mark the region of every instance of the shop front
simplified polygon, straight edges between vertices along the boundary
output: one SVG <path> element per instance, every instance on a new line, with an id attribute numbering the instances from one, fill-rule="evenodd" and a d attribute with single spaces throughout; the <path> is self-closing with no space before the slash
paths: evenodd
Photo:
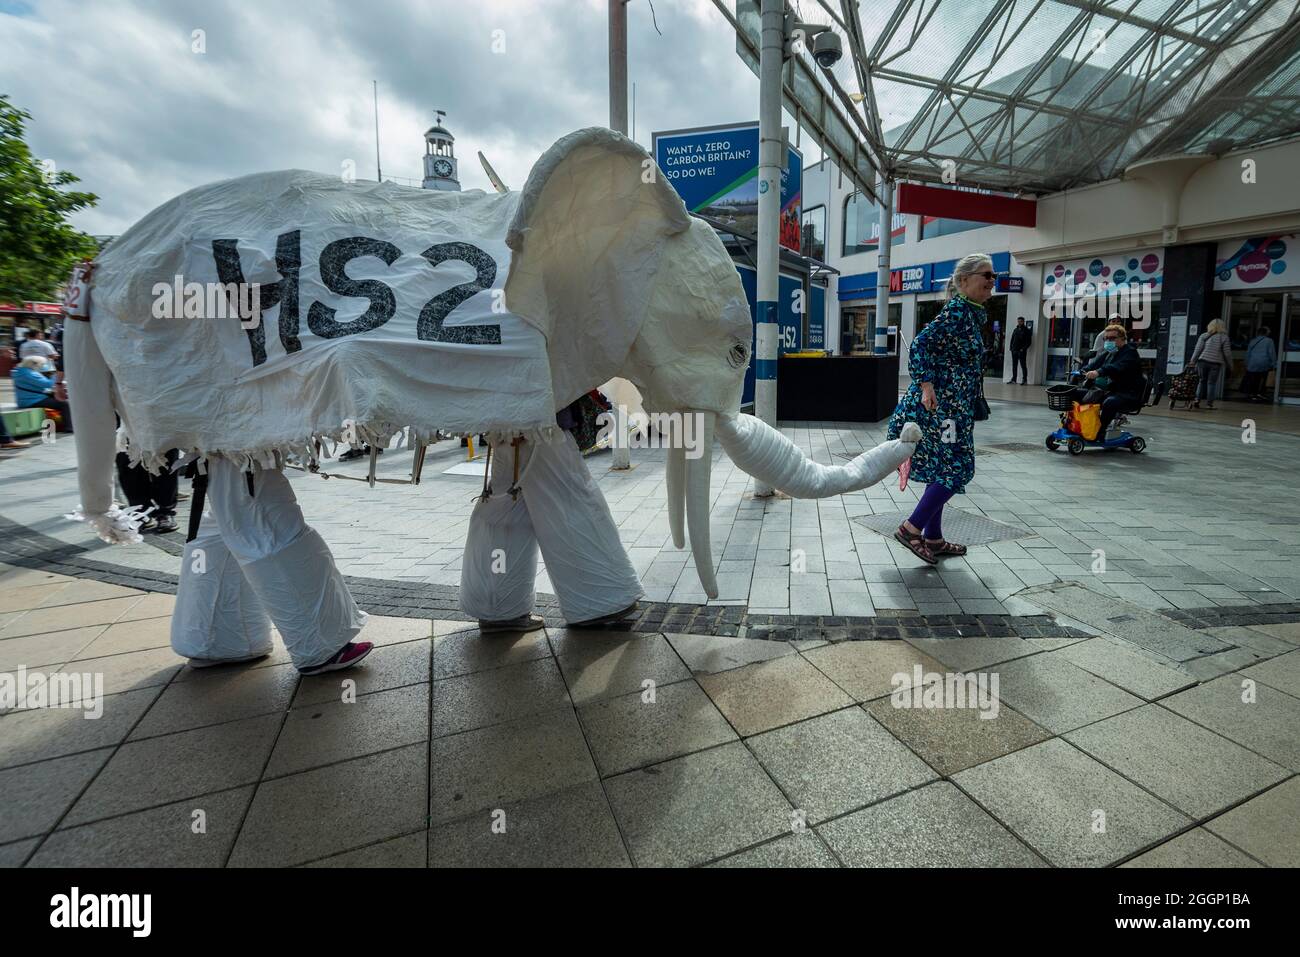
<path id="1" fill-rule="evenodd" d="M 1261 393 L 1275 403 L 1300 404 L 1300 239 L 1294 234 L 1273 234 L 1223 242 L 1219 245 L 1214 284 L 1215 294 L 1223 296 L 1219 315 L 1226 324 L 1235 366 L 1221 393 L 1230 398 L 1246 398 L 1246 392 Z M 1246 381 L 1245 357 L 1249 346 L 1262 333 L 1273 342 L 1274 364 L 1259 383 Z"/>
<path id="2" fill-rule="evenodd" d="M 1125 326 L 1130 342 L 1138 348 L 1145 375 L 1153 375 L 1157 353 L 1155 330 L 1159 328 L 1159 313 L 1165 251 L 1162 247 L 1069 261 L 1045 262 L 1042 284 L 1043 322 L 1047 330 L 1047 344 L 1044 375 L 1045 382 L 1062 382 L 1068 377 L 1073 357 L 1088 359 L 1099 334 L 1114 316 Z"/>

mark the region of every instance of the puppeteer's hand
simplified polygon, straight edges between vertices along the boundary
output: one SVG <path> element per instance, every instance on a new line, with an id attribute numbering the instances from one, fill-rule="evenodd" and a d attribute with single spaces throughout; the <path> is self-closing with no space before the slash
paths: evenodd
<path id="1" fill-rule="evenodd" d="M 937 399 L 935 393 L 933 384 L 929 382 L 921 382 L 922 404 L 927 411 L 933 412 L 937 410 Z"/>
<path id="2" fill-rule="evenodd" d="M 1086 373 L 1085 378 L 1089 380 L 1093 380 L 1097 378 L 1099 374 L 1098 370 L 1093 370 Z"/>

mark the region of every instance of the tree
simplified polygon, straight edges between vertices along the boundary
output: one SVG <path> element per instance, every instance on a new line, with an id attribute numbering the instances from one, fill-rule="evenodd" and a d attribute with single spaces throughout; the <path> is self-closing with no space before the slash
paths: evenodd
<path id="1" fill-rule="evenodd" d="M 24 121 L 31 119 L 30 114 L 13 106 L 7 96 L 0 93 L 0 301 L 53 300 L 76 263 L 97 253 L 96 240 L 67 223 L 70 213 L 96 205 L 99 197 L 89 192 L 63 190 L 80 179 L 68 171 L 49 172 L 33 156 L 24 139 Z"/>

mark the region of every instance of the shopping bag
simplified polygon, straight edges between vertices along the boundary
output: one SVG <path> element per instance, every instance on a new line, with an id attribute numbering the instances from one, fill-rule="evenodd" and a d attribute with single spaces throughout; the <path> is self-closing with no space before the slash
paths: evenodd
<path id="1" fill-rule="evenodd" d="M 1087 440 L 1092 441 L 1096 440 L 1101 425 L 1100 414 L 1101 404 L 1084 404 L 1074 401 L 1070 419 L 1069 429 Z"/>

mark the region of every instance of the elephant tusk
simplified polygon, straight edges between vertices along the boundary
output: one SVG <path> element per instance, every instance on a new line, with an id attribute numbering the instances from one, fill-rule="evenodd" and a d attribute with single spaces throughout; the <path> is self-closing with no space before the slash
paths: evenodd
<path id="1" fill-rule="evenodd" d="M 712 562 L 710 532 L 710 480 L 714 423 L 714 414 L 706 412 L 690 414 L 697 416 L 696 420 L 701 426 L 698 438 L 700 445 L 700 457 L 686 460 L 686 505 L 690 542 L 697 574 L 707 596 L 711 599 L 717 598 L 718 590 Z"/>

